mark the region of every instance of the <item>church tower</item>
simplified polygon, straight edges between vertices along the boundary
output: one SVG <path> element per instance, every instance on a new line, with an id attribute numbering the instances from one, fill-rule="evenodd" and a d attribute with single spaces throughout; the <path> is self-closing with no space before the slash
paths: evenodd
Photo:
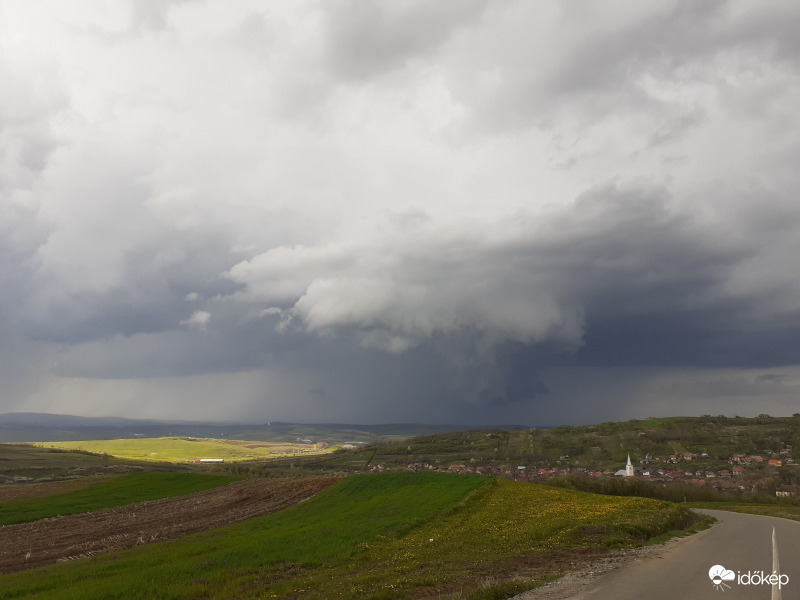
<path id="1" fill-rule="evenodd" d="M 625 472 L 625 476 L 628 477 L 634 476 L 634 468 L 631 462 L 630 455 L 628 454 L 626 467 Z"/>

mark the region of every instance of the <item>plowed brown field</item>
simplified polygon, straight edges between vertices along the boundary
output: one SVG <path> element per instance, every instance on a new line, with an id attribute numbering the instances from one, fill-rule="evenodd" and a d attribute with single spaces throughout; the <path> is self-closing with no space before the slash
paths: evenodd
<path id="1" fill-rule="evenodd" d="M 63 561 L 180 537 L 192 533 L 227 525 L 250 518 L 276 512 L 313 495 L 336 482 L 336 477 L 317 477 L 304 479 L 258 479 L 244 481 L 205 491 L 178 497 L 145 502 L 83 514 L 51 518 L 29 523 L 0 527 L 0 573 L 7 573 Z"/>
<path id="2" fill-rule="evenodd" d="M 0 485 L 0 503 L 58 494 L 85 489 L 99 483 L 105 479 L 101 477 L 84 477 L 82 478 L 64 481 L 30 484 L 18 484 L 14 485 L 6 484 Z"/>

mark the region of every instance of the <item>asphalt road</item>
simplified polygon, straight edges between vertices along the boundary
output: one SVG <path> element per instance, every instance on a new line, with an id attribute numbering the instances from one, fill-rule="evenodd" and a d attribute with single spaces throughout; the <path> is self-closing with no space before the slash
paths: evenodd
<path id="1" fill-rule="evenodd" d="M 612 572 L 597 578 L 591 589 L 572 596 L 571 600 L 686 600 L 716 598 L 727 600 L 743 599 L 760 600 L 800 600 L 800 523 L 777 518 L 709 510 L 704 512 L 717 518 L 719 522 L 709 529 L 682 540 L 662 553 L 633 562 Z M 759 573 L 769 578 L 774 571 L 780 584 L 761 583 Z M 719 564 L 725 569 L 717 569 L 717 578 L 713 581 L 708 571 Z"/>

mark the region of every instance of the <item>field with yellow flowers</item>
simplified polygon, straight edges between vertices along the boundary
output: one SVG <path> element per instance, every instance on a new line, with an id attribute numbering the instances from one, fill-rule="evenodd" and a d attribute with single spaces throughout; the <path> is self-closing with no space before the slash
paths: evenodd
<path id="1" fill-rule="evenodd" d="M 630 548 L 691 525 L 693 519 L 688 510 L 675 504 L 642 498 L 605 496 L 526 483 L 482 477 L 433 473 L 393 473 L 347 477 L 309 500 L 277 513 L 172 541 L 33 570 L 0 576 L 0 598 L 74 599 L 129 598 L 225 598 L 370 599 L 419 598 L 505 598 L 553 579 L 582 557 L 599 555 L 613 548 Z"/>
<path id="2" fill-rule="evenodd" d="M 260 460 L 279 457 L 317 455 L 332 451 L 336 447 L 330 447 L 326 444 L 318 448 L 316 444 L 230 440 L 207 438 L 177 437 L 162 437 L 160 438 L 148 438 L 51 442 L 37 442 L 34 446 L 53 449 L 79 451 L 131 460 L 160 462 L 191 463 L 201 458 L 222 459 L 227 462 Z"/>

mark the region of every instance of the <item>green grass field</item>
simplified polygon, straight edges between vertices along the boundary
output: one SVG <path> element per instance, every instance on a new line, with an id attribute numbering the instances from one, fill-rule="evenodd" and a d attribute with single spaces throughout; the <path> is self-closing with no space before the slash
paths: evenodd
<path id="1" fill-rule="evenodd" d="M 124 505 L 147 500 L 151 500 L 182 495 L 200 491 L 227 484 L 241 479 L 225 475 L 212 475 L 193 473 L 147 472 L 97 478 L 91 487 L 72 491 L 0 504 L 0 525 L 20 523 L 61 515 L 75 514 Z"/>
<path id="2" fill-rule="evenodd" d="M 36 447 L 28 444 L 0 444 L 0 482 L 5 477 L 21 477 L 30 480 L 45 480 L 56 478 L 82 476 L 107 472 L 107 465 L 116 465 L 125 464 L 122 460 L 110 460 L 100 455 L 94 455 L 51 448 Z"/>
<path id="3" fill-rule="evenodd" d="M 702 508 L 744 513 L 784 518 L 792 520 L 800 521 L 800 506 L 796 505 L 780 504 L 737 503 L 734 502 L 693 502 L 688 505 L 695 508 Z"/>
<path id="4" fill-rule="evenodd" d="M 590 548 L 632 546 L 689 523 L 688 510 L 672 504 L 639 498 L 616 498 L 503 480 L 432 473 L 397 473 L 348 477 L 308 501 L 275 514 L 177 540 L 93 558 L 0 577 L 0 599 L 85 600 L 146 598 L 151 599 L 294 598 L 325 599 L 335 598 L 370 599 L 410 598 L 421 592 L 443 598 L 461 597 L 459 589 L 471 590 L 489 576 L 495 579 L 494 591 L 504 589 L 509 595 L 533 587 L 555 574 L 542 569 L 548 556 Z M 499 597 L 490 590 L 480 597 Z"/>
<path id="5" fill-rule="evenodd" d="M 323 454 L 335 448 L 315 450 L 313 445 L 265 442 L 233 442 L 210 438 L 189 438 L 165 437 L 163 438 L 147 438 L 61 442 L 43 442 L 34 444 L 41 447 L 84 451 L 135 460 L 180 463 L 193 462 L 193 458 L 218 458 L 230 462 L 274 458 L 279 456 L 296 455 L 305 456 Z"/>

